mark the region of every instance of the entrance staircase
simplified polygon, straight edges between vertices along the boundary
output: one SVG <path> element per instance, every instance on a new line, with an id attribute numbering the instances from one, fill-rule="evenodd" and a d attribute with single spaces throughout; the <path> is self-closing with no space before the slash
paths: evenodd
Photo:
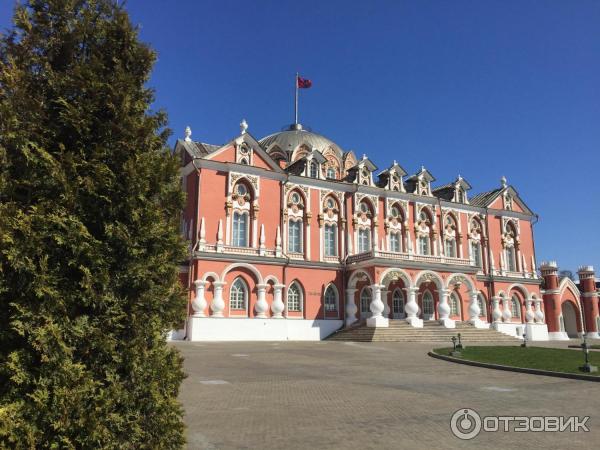
<path id="1" fill-rule="evenodd" d="M 454 329 L 446 328 L 436 321 L 424 321 L 423 328 L 414 328 L 403 320 L 389 320 L 389 328 L 379 328 L 367 327 L 364 323 L 353 327 L 341 330 L 329 336 L 327 340 L 338 341 L 371 342 L 387 342 L 444 343 L 452 345 L 451 338 L 460 332 L 463 345 L 468 345 L 472 343 L 487 343 L 491 344 L 502 343 L 517 343 L 521 340 L 491 329 L 479 329 L 467 323 L 457 322 Z"/>

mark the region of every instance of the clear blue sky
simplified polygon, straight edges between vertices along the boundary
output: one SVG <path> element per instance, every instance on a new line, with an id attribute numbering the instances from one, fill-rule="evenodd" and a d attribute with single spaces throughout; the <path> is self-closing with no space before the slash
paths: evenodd
<path id="1" fill-rule="evenodd" d="M 556 259 L 562 269 L 576 270 L 579 264 L 593 264 L 600 270 L 600 0 L 407 1 L 200 1 L 128 0 L 133 21 L 141 26 L 141 36 L 160 54 L 151 82 L 157 93 L 156 106 L 167 109 L 176 139 L 189 124 L 196 140 L 221 144 L 237 135 L 240 119 L 247 118 L 250 133 L 259 138 L 278 130 L 293 120 L 293 79 L 296 70 L 313 81 L 313 88 L 301 92 L 300 121 L 357 154 L 366 153 L 382 170 L 395 159 L 411 173 L 424 164 L 442 184 L 461 174 L 473 185 L 472 194 L 497 187 L 503 174 L 541 219 L 535 227 L 537 260 Z M 9 25 L 10 0 L 2 1 L 0 25 Z"/>

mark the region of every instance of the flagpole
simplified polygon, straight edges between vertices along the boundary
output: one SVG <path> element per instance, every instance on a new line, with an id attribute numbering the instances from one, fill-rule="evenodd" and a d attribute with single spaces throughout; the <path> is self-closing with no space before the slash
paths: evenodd
<path id="1" fill-rule="evenodd" d="M 296 73 L 295 82 L 295 125 L 299 124 L 298 123 L 298 78 L 299 74 L 298 72 Z"/>

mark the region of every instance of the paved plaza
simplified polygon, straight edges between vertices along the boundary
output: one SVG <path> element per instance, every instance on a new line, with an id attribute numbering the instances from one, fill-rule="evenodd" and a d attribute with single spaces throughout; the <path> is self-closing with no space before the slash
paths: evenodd
<path id="1" fill-rule="evenodd" d="M 186 410 L 188 449 L 377 449 L 520 448 L 561 449 L 591 448 L 600 442 L 600 383 L 546 377 L 492 370 L 449 363 L 426 356 L 430 346 L 419 344 L 337 342 L 313 342 L 175 343 L 185 357 L 185 368 L 188 378 L 184 381 L 180 396 Z M 569 433 L 513 432 L 481 433 L 471 441 L 461 441 L 452 435 L 449 424 L 452 415 L 458 408 L 472 408 L 482 416 L 498 415 L 511 416 L 588 415 L 590 432 Z"/>

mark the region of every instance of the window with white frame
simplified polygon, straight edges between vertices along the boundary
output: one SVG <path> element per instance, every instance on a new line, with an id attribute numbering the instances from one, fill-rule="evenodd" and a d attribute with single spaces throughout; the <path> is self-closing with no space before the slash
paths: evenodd
<path id="1" fill-rule="evenodd" d="M 390 251 L 395 252 L 400 252 L 401 250 L 401 236 L 400 232 L 394 232 L 390 233 Z"/>
<path id="2" fill-rule="evenodd" d="M 446 239 L 445 240 L 445 256 L 455 258 L 456 256 L 456 240 L 453 238 L 448 238 Z"/>
<path id="3" fill-rule="evenodd" d="M 366 252 L 370 250 L 370 233 L 371 233 L 369 229 L 366 229 L 362 228 L 364 229 L 359 229 L 358 236 L 358 252 L 361 253 Z"/>
<path id="4" fill-rule="evenodd" d="M 318 164 L 314 161 L 313 160 L 310 164 L 310 177 L 313 178 L 318 178 Z"/>
<path id="5" fill-rule="evenodd" d="M 302 253 L 302 222 L 299 220 L 291 220 L 290 218 L 288 226 L 288 252 L 293 253 Z"/>
<path id="6" fill-rule="evenodd" d="M 453 316 L 458 316 L 459 314 L 459 299 L 457 294 L 453 292 L 450 297 L 449 308 L 450 306 L 450 315 Z"/>
<path id="7" fill-rule="evenodd" d="M 512 246 L 505 248 L 505 254 L 506 270 L 514 272 L 517 270 L 516 265 L 516 255 L 515 248 Z"/>
<path id="8" fill-rule="evenodd" d="M 337 292 L 335 288 L 330 284 L 325 291 L 324 298 L 325 312 L 337 312 Z"/>
<path id="9" fill-rule="evenodd" d="M 332 179 L 336 179 L 336 172 L 335 168 L 331 167 L 329 167 L 326 174 L 327 178 Z"/>
<path id="10" fill-rule="evenodd" d="M 245 282 L 240 278 L 236 278 L 231 286 L 230 293 L 230 310 L 246 310 L 247 298 L 248 291 Z"/>
<path id="11" fill-rule="evenodd" d="M 325 256 L 332 257 L 337 256 L 337 226 L 334 224 L 326 224 L 324 228 L 324 238 Z"/>
<path id="12" fill-rule="evenodd" d="M 392 301 L 393 314 L 403 314 L 404 312 L 404 298 L 402 293 L 400 289 L 396 289 L 393 294 Z"/>
<path id="13" fill-rule="evenodd" d="M 237 212 L 233 212 L 233 246 L 242 247 L 248 247 L 248 214 Z"/>
<path id="14" fill-rule="evenodd" d="M 479 317 L 486 317 L 487 315 L 486 307 L 486 303 L 484 298 L 482 294 L 478 294 L 477 298 L 478 304 L 480 311 L 479 313 Z"/>
<path id="15" fill-rule="evenodd" d="M 363 315 L 370 312 L 370 308 L 371 296 L 370 288 L 365 287 L 361 292 L 360 299 L 360 311 Z"/>
<path id="16" fill-rule="evenodd" d="M 429 255 L 430 253 L 430 240 L 428 236 L 419 236 L 418 239 L 418 244 L 419 254 L 422 255 Z"/>
<path id="17" fill-rule="evenodd" d="M 477 267 L 482 267 L 481 246 L 480 242 L 475 241 L 471 241 L 470 245 L 471 249 L 471 263 Z"/>
<path id="18" fill-rule="evenodd" d="M 513 317 L 519 319 L 521 318 L 521 312 L 520 303 L 519 299 L 515 296 L 514 295 L 511 299 L 511 308 Z"/>
<path id="19" fill-rule="evenodd" d="M 302 296 L 301 291 L 299 287 L 295 282 L 289 288 L 287 294 L 287 311 L 297 312 L 301 311 L 302 303 Z"/>

